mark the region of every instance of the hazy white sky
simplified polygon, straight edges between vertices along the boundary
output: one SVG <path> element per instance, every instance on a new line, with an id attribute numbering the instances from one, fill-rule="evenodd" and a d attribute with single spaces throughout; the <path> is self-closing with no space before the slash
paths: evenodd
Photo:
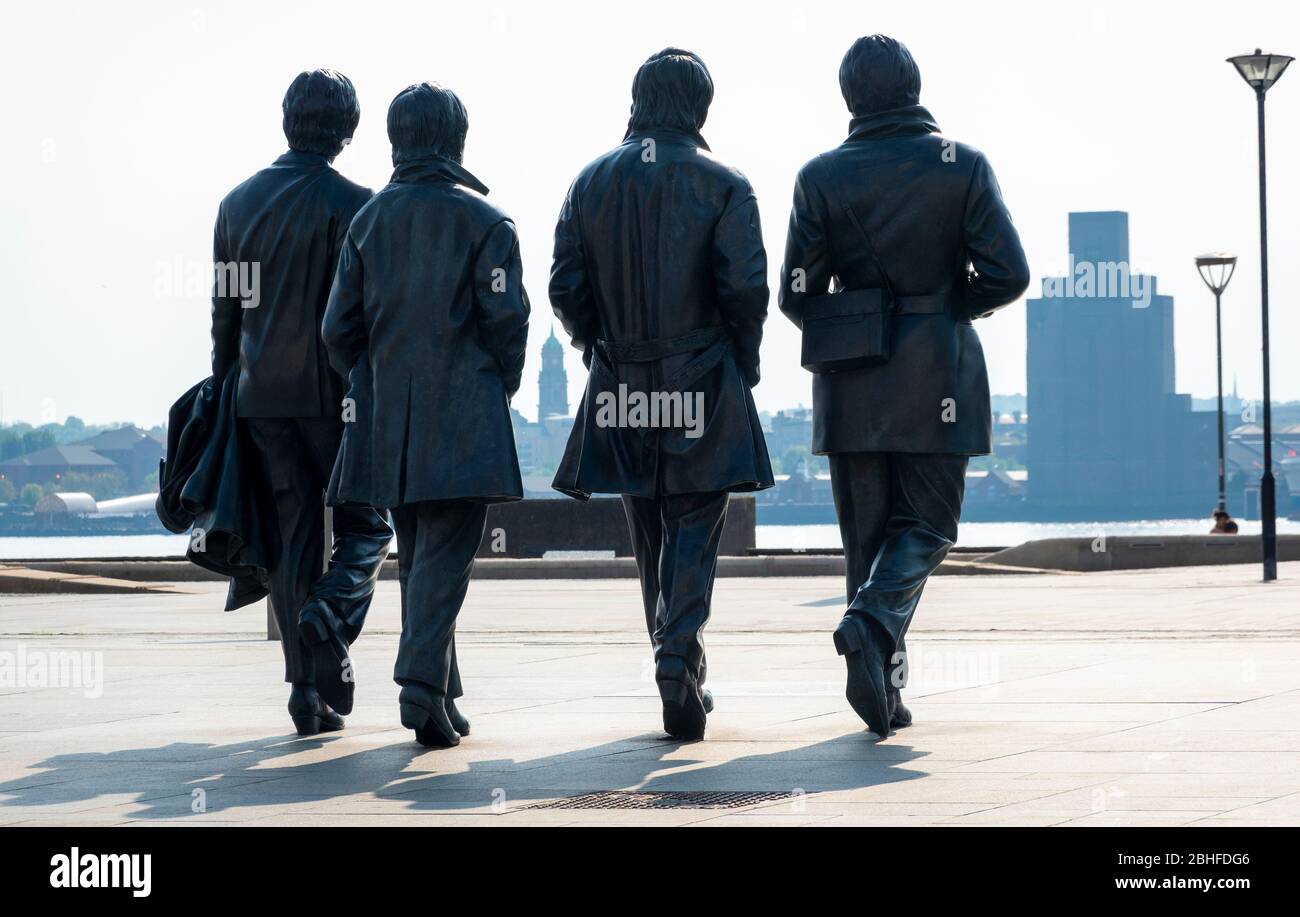
<path id="1" fill-rule="evenodd" d="M 1179 389 L 1203 396 L 1213 394 L 1213 305 L 1190 260 L 1204 250 L 1233 249 L 1243 260 L 1225 298 L 1225 368 L 1247 398 L 1260 394 L 1256 157 L 1253 95 L 1223 58 L 1256 47 L 1300 55 L 1300 8 L 1291 0 L 1223 2 L 898 2 L 398 3 L 369 3 L 67 3 L 8 7 L 0 52 L 5 91 L 0 269 L 8 284 L 0 303 L 0 389 L 4 421 L 161 422 L 171 401 L 208 371 L 210 225 L 222 195 L 285 149 L 278 106 L 289 82 L 300 69 L 328 65 L 349 74 L 359 90 L 363 115 L 355 141 L 335 163 L 346 176 L 378 189 L 391 172 L 384 122 L 388 102 L 404 85 L 430 78 L 456 89 L 471 112 L 466 162 L 518 224 L 534 317 L 526 379 L 515 406 L 534 417 L 539 348 L 552 326 L 546 286 L 554 218 L 576 170 L 622 138 L 634 69 L 650 53 L 672 43 L 698 51 L 713 72 L 717 93 L 704 133 L 716 154 L 749 175 L 759 198 L 772 274 L 780 264 L 794 172 L 806 159 L 842 140 L 848 120 L 835 78 L 842 53 L 856 36 L 883 31 L 908 43 L 923 73 L 922 98 L 945 132 L 988 153 L 1023 237 L 1035 278 L 1065 269 L 1068 210 L 1129 210 L 1134 266 L 1159 276 L 1159 291 L 1175 295 Z M 1269 93 L 1273 392 L 1276 399 L 1300 399 L 1300 179 L 1293 152 L 1300 144 L 1299 65 Z M 810 403 L 810 377 L 798 366 L 798 337 L 773 304 L 757 398 L 762 410 Z M 995 392 L 1024 392 L 1025 310 L 1020 303 L 979 324 Z M 570 401 L 577 401 L 584 381 L 580 358 L 569 352 Z"/>

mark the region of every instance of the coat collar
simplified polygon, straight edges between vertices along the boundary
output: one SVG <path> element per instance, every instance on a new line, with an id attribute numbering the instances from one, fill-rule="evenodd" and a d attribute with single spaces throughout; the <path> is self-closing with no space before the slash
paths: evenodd
<path id="1" fill-rule="evenodd" d="M 674 129 L 662 128 L 632 129 L 630 126 L 623 140 L 624 143 L 636 140 L 651 138 L 657 141 L 670 141 L 684 142 L 706 151 L 711 149 L 699 131 L 682 131 Z"/>
<path id="2" fill-rule="evenodd" d="M 275 160 L 273 166 L 282 166 L 316 168 L 332 168 L 331 162 L 324 156 L 317 154 L 297 151 L 290 149 Z"/>
<path id="3" fill-rule="evenodd" d="M 864 116 L 856 117 L 851 120 L 848 140 L 875 139 L 900 136 L 909 136 L 927 133 L 937 133 L 939 128 L 932 115 L 924 106 L 917 104 L 883 111 Z"/>
<path id="4" fill-rule="evenodd" d="M 431 155 L 395 163 L 395 168 L 390 181 L 394 183 L 415 183 L 446 182 L 462 185 L 484 195 L 489 194 L 489 189 L 478 179 L 460 164 L 441 156 Z"/>

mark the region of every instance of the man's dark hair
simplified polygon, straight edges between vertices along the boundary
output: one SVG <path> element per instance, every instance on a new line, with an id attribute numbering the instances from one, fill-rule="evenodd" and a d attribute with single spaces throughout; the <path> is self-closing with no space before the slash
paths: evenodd
<path id="1" fill-rule="evenodd" d="M 463 103 L 453 91 L 431 82 L 423 82 L 408 87 L 398 94 L 390 105 L 387 117 L 387 126 L 394 164 L 430 156 L 439 156 L 461 163 L 468 127 L 468 115 Z"/>
<path id="2" fill-rule="evenodd" d="M 283 129 L 291 149 L 300 152 L 317 154 L 333 161 L 353 135 L 359 122 L 360 110 L 354 86 L 346 76 L 330 68 L 301 72 L 292 82 L 283 99 Z"/>
<path id="3" fill-rule="evenodd" d="M 671 47 L 652 55 L 639 69 L 633 81 L 629 130 L 668 129 L 682 131 L 698 131 L 705 122 L 714 91 L 711 75 L 700 57 L 692 52 Z"/>
<path id="4" fill-rule="evenodd" d="M 919 69 L 906 46 L 895 39 L 882 35 L 876 34 L 859 38 L 844 56 L 838 73 L 843 98 L 855 118 L 919 103 L 921 83 Z"/>

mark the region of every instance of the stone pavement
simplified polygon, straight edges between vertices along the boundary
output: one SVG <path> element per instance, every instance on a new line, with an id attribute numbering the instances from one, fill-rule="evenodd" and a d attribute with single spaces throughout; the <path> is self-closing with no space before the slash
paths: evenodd
<path id="1" fill-rule="evenodd" d="M 930 584 L 911 636 L 912 682 L 906 695 L 918 723 L 880 743 L 860 726 L 842 696 L 843 669 L 828 636 L 842 608 L 841 581 L 828 577 L 719 580 L 708 638 L 712 685 L 718 703 L 705 742 L 685 744 L 664 740 L 635 584 L 626 580 L 474 581 L 458 633 L 473 733 L 455 750 L 423 750 L 399 724 L 391 675 L 399 617 L 396 585 L 382 582 L 368 632 L 353 650 L 359 679 L 357 707 L 342 733 L 299 739 L 290 731 L 278 646 L 265 641 L 262 606 L 223 614 L 219 587 L 187 583 L 174 594 L 0 596 L 0 824 L 893 825 L 1300 825 L 1300 563 L 1285 563 L 1278 584 L 1262 585 L 1256 565 L 1092 574 L 937 578 Z M 790 795 L 733 808 L 572 809 L 544 807 L 558 798 L 607 791 L 762 791 Z"/>

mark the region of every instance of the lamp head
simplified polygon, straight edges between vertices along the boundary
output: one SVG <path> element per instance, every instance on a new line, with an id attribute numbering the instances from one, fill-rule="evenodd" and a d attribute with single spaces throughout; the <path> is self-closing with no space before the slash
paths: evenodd
<path id="1" fill-rule="evenodd" d="M 1225 290 L 1234 272 L 1237 260 L 1237 256 L 1224 252 L 1216 252 L 1200 256 L 1195 259 L 1196 265 L 1202 279 L 1210 290 L 1218 296 Z"/>
<path id="2" fill-rule="evenodd" d="M 1294 58 L 1286 55 L 1264 53 L 1258 48 L 1253 53 L 1235 56 L 1227 59 L 1237 70 L 1245 81 L 1260 94 L 1265 93 L 1280 77 Z"/>

